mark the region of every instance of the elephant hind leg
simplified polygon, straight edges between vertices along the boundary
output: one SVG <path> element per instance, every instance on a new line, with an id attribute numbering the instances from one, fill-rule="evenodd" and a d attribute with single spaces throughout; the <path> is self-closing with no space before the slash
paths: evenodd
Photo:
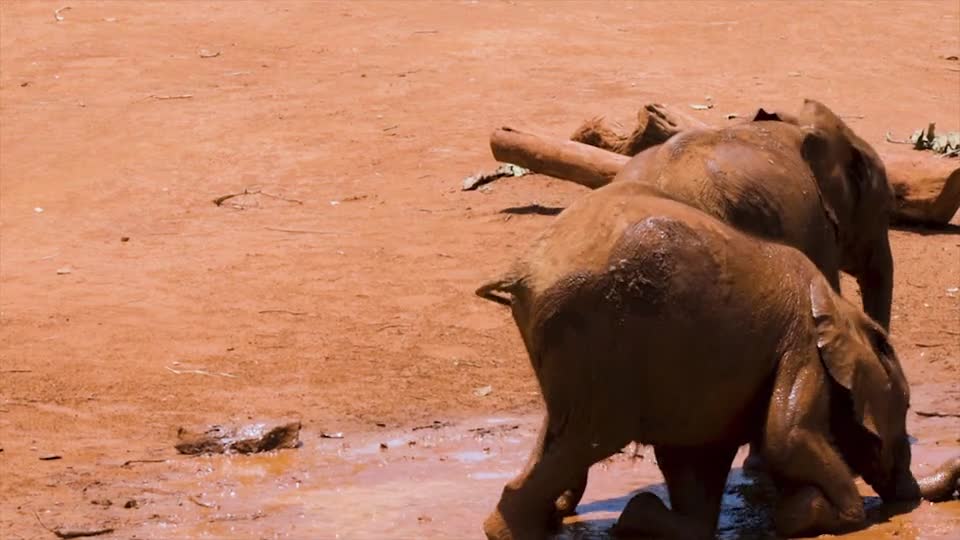
<path id="1" fill-rule="evenodd" d="M 667 509 L 657 497 L 650 493 L 641 493 L 631 500 L 617 524 L 617 534 L 630 534 L 663 538 L 713 538 L 719 516 L 722 498 L 731 464 L 738 448 L 737 444 L 696 448 L 655 447 L 656 456 L 667 484 L 673 511 Z"/>
<path id="2" fill-rule="evenodd" d="M 568 424 L 560 434 L 548 435 L 550 443 L 534 449 L 529 463 L 521 473 L 504 487 L 501 497 L 494 512 L 485 520 L 483 528 L 488 539 L 495 540 L 513 540 L 546 538 L 556 522 L 558 498 L 577 484 L 592 464 L 611 455 L 625 444 L 594 445 L 587 429 L 578 429 Z"/>

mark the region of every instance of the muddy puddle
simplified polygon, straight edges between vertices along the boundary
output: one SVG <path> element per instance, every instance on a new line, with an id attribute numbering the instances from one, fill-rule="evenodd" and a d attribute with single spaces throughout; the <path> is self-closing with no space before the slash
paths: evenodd
<path id="1" fill-rule="evenodd" d="M 302 448 L 252 455 L 181 457 L 163 463 L 138 466 L 134 474 L 98 487 L 105 493 L 125 492 L 139 497 L 139 515 L 115 513 L 126 518 L 117 531 L 127 538 L 482 538 L 481 522 L 496 502 L 503 484 L 521 468 L 535 439 L 538 417 L 473 419 L 398 430 L 383 429 L 360 434 L 345 433 L 343 439 L 326 439 L 304 425 Z M 568 519 L 556 539 L 603 538 L 633 493 L 644 488 L 667 497 L 651 448 L 630 448 L 591 469 L 590 483 L 578 515 Z M 851 538 L 960 538 L 960 501 L 924 505 L 895 516 L 864 486 L 872 527 L 853 534 Z M 769 490 L 739 470 L 746 450 L 742 449 L 729 479 L 720 524 L 719 538 L 770 538 Z M 944 433 L 935 420 L 919 434 L 914 449 L 915 471 L 923 471 L 960 451 L 955 437 L 924 440 L 923 432 Z M 94 489 L 85 496 L 97 497 Z"/>

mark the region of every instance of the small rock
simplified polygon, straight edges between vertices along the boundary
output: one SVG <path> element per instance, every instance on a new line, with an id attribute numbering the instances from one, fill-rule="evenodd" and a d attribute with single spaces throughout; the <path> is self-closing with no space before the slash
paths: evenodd
<path id="1" fill-rule="evenodd" d="M 36 207 L 33 209 L 35 213 L 43 213 L 44 211 L 45 210 L 41 207 Z"/>
<path id="2" fill-rule="evenodd" d="M 388 449 L 388 445 L 385 443 L 380 443 L 379 446 L 380 450 L 386 450 Z"/>
<path id="3" fill-rule="evenodd" d="M 72 272 L 72 268 L 68 266 L 66 266 L 60 268 L 56 270 L 57 275 L 64 275 L 71 274 Z"/>
<path id="4" fill-rule="evenodd" d="M 97 499 L 93 500 L 90 500 L 91 504 L 101 506 L 107 507 L 112 506 L 112 501 L 109 499 Z"/>
<path id="5" fill-rule="evenodd" d="M 791 71 L 786 74 L 790 77 L 800 77 L 801 75 L 802 74 L 798 71 Z"/>
<path id="6" fill-rule="evenodd" d="M 132 499 L 130 499 L 124 504 L 124 508 L 129 509 L 138 508 L 139 504 L 136 500 Z"/>
<path id="7" fill-rule="evenodd" d="M 128 242 L 130 239 L 130 237 L 126 236 L 124 236 L 120 238 L 121 242 Z"/>
<path id="8" fill-rule="evenodd" d="M 330 433 L 326 432 L 321 432 L 320 435 L 321 438 L 332 439 L 343 439 L 344 437 L 343 433 L 341 432 L 334 432 Z"/>
<path id="9" fill-rule="evenodd" d="M 417 517 L 417 519 L 419 523 L 427 523 L 432 522 L 432 518 L 428 516 L 422 515 Z"/>
<path id="10" fill-rule="evenodd" d="M 492 393 L 493 387 L 489 385 L 475 389 L 473 394 L 479 397 L 484 397 Z"/>

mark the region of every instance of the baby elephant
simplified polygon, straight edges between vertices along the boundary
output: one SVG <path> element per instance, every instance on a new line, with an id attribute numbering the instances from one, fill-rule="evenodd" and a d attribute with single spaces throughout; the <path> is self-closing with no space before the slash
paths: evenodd
<path id="1" fill-rule="evenodd" d="M 816 267 L 798 250 L 746 235 L 712 217 L 638 182 L 614 183 L 594 191 L 565 210 L 505 276 L 478 289 L 477 295 L 511 307 L 548 410 L 539 442 L 525 470 L 504 488 L 500 501 L 483 526 L 490 539 L 543 539 L 567 509 L 564 493 L 585 481 L 588 468 L 633 441 L 653 446 L 670 494 L 671 511 L 653 494 L 637 495 L 621 517 L 618 528 L 631 534 L 675 538 L 711 538 L 715 530 L 727 475 L 739 445 L 758 442 L 779 492 L 775 521 L 780 534 L 791 535 L 839 531 L 863 524 L 864 505 L 853 480 L 860 474 L 885 501 L 920 499 L 921 489 L 910 470 L 910 448 L 904 422 L 910 399 L 907 382 L 884 330 L 834 291 Z M 957 471 L 950 470 L 946 479 L 929 483 L 929 489 L 953 493 Z"/>

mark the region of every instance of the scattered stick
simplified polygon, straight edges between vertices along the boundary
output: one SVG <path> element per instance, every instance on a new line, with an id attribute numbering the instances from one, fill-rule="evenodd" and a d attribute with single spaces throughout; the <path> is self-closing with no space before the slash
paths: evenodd
<path id="1" fill-rule="evenodd" d="M 949 418 L 960 418 L 960 414 L 954 413 L 943 413 L 935 411 L 914 411 L 919 416 L 926 417 Z"/>
<path id="2" fill-rule="evenodd" d="M 61 22 L 65 20 L 65 19 L 61 14 L 62 12 L 67 11 L 72 9 L 72 7 L 68 6 L 64 6 L 54 11 L 54 15 L 55 19 L 57 22 Z"/>
<path id="3" fill-rule="evenodd" d="M 435 34 L 440 32 L 437 30 L 420 30 L 412 32 L 414 34 Z"/>
<path id="4" fill-rule="evenodd" d="M 242 192 L 234 193 L 215 198 L 212 202 L 217 206 L 221 206 L 224 202 L 232 198 L 244 195 L 259 193 L 259 190 L 252 192 L 245 188 Z"/>
<path id="5" fill-rule="evenodd" d="M 0 370 L 0 373 L 31 373 L 32 371 L 33 370 L 25 369 L 9 369 L 7 370 Z"/>
<path id="6" fill-rule="evenodd" d="M 65 539 L 84 537 L 97 536 L 107 534 L 114 532 L 114 528 L 107 528 L 84 530 L 74 530 L 59 528 L 55 529 L 51 528 L 44 524 L 40 518 L 38 513 L 34 510 L 34 515 L 38 522 L 43 528 L 57 536 L 58 538 Z"/>
<path id="7" fill-rule="evenodd" d="M 292 315 L 297 316 L 301 316 L 310 315 L 310 312 L 303 312 L 293 311 L 281 309 L 270 309 L 266 310 L 262 310 L 257 313 L 264 314 L 279 313 Z"/>
<path id="8" fill-rule="evenodd" d="M 187 499 L 199 506 L 206 508 L 217 508 L 216 504 L 202 502 L 197 498 L 191 495 Z"/>
<path id="9" fill-rule="evenodd" d="M 132 460 L 128 460 L 121 464 L 121 467 L 128 467 L 134 464 L 141 463 L 164 463 L 168 461 L 167 459 L 134 459 Z"/>
<path id="10" fill-rule="evenodd" d="M 195 97 L 191 94 L 180 94 L 178 95 L 152 95 L 148 96 L 148 99 L 165 100 L 174 100 L 189 99 Z"/>
<path id="11" fill-rule="evenodd" d="M 262 189 L 256 189 L 246 188 L 241 192 L 228 194 L 217 198 L 212 201 L 216 206 L 222 206 L 224 202 L 232 198 L 245 195 L 263 195 L 272 198 L 302 205 L 305 203 L 301 200 L 288 198 L 263 191 Z"/>
<path id="12" fill-rule="evenodd" d="M 335 231 L 315 230 L 295 229 L 291 229 L 271 227 L 268 226 L 263 229 L 277 232 L 281 232 L 299 234 L 315 234 L 338 235 L 342 233 Z"/>
<path id="13" fill-rule="evenodd" d="M 301 200 L 287 198 L 269 193 L 261 190 L 262 191 L 258 191 L 259 194 L 276 199 L 294 203 L 301 205 L 305 203 Z"/>
<path id="14" fill-rule="evenodd" d="M 889 131 L 885 135 L 885 140 L 890 143 L 897 144 L 905 144 L 914 145 L 915 143 L 907 139 L 895 139 Z"/>
<path id="15" fill-rule="evenodd" d="M 918 347 L 925 348 L 933 348 L 945 346 L 945 344 L 943 343 L 927 343 L 919 342 L 921 343 L 916 343 L 914 344 Z"/>
<path id="16" fill-rule="evenodd" d="M 164 368 L 173 373 L 178 375 L 185 374 L 194 374 L 212 376 L 217 375 L 230 378 L 237 378 L 237 375 L 232 374 L 224 372 L 219 372 L 213 373 L 203 370 L 196 369 L 180 370 L 174 369 L 168 366 Z"/>

